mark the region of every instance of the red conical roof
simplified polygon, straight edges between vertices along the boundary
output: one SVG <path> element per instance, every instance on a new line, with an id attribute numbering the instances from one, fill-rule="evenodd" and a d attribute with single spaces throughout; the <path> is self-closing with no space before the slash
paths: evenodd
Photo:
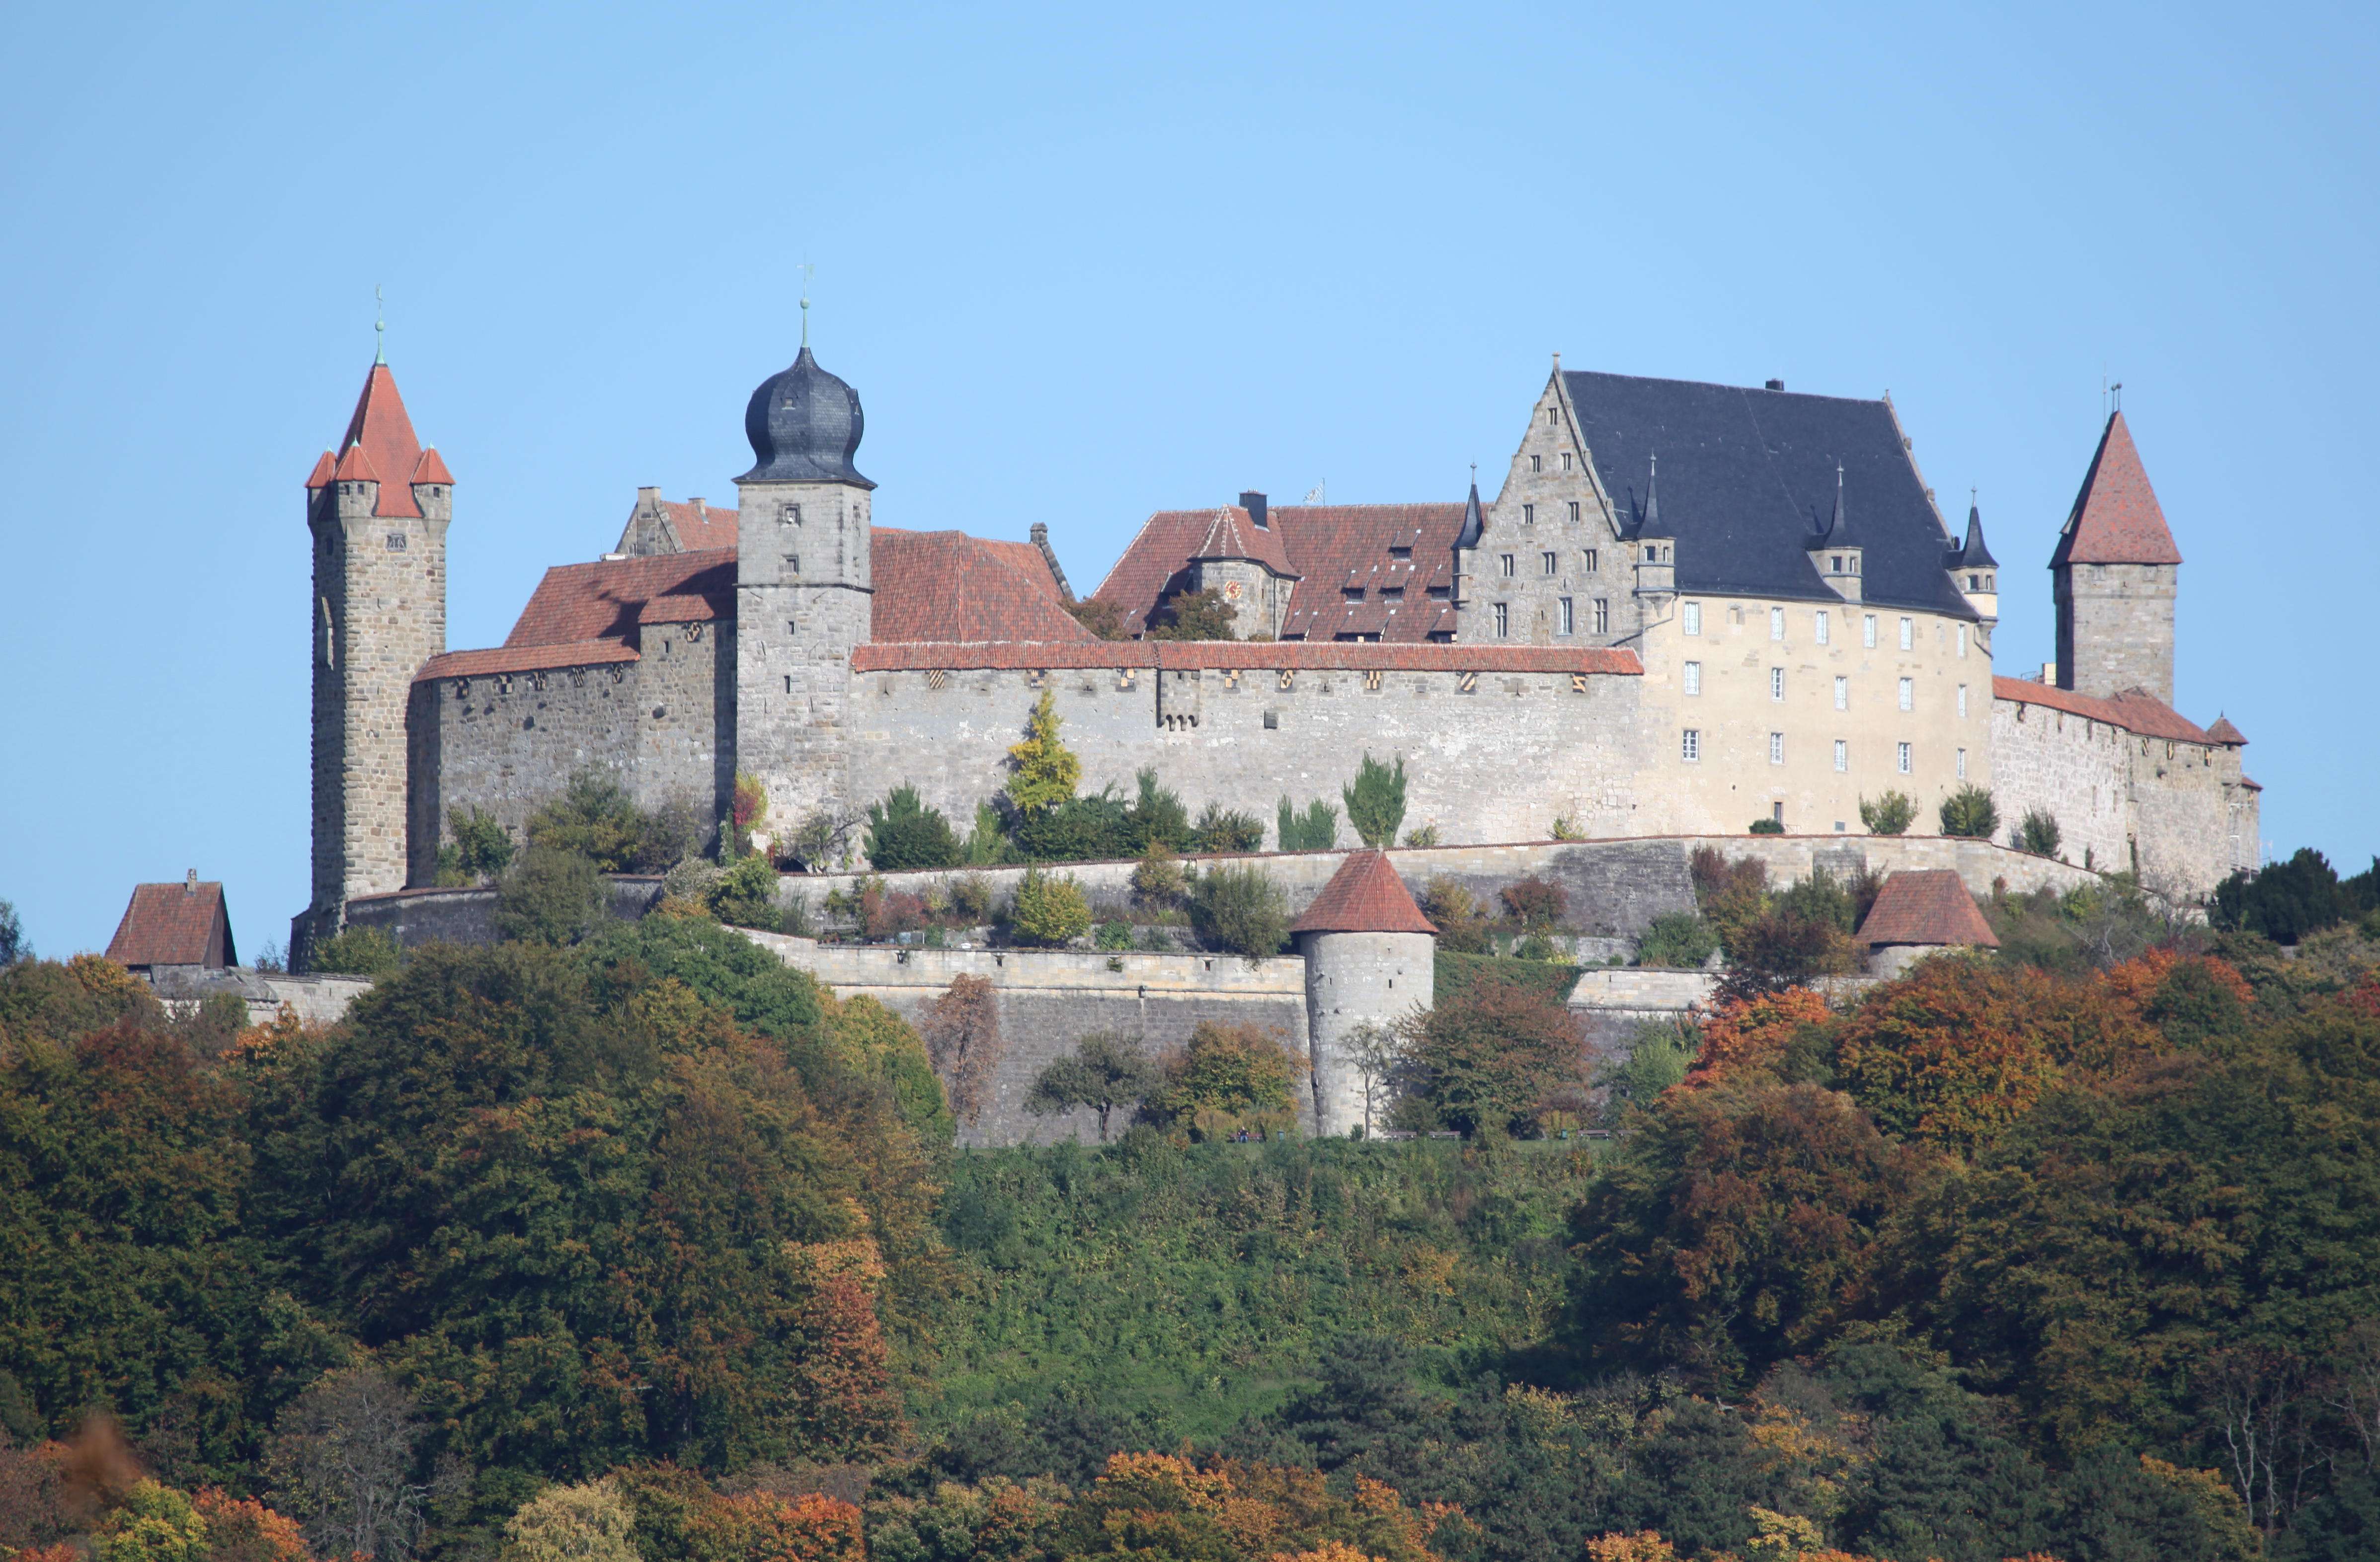
<path id="1" fill-rule="evenodd" d="M 1941 946 L 1972 945 L 1995 948 L 2000 943 L 1956 870 L 1898 870 L 1888 875 L 1867 916 L 1854 938 L 1861 944 Z"/>
<path id="2" fill-rule="evenodd" d="M 1435 934 L 1437 930 L 1421 911 L 1382 851 L 1370 849 L 1352 853 L 1291 929 L 1293 933 L 1379 932 Z"/>
<path id="3" fill-rule="evenodd" d="M 343 453 L 358 446 L 366 452 L 375 474 L 401 475 L 414 472 L 422 452 L 389 367 L 378 362 L 372 368 L 340 446 Z M 383 516 L 419 516 L 407 483 L 399 477 L 383 481 L 374 514 Z"/>
<path id="4" fill-rule="evenodd" d="M 341 457 L 334 471 L 334 478 L 341 481 L 380 481 L 380 475 L 362 444 L 350 444 Z M 387 514 L 384 503 L 377 513 Z"/>
<path id="5" fill-rule="evenodd" d="M 2053 556 L 2052 567 L 2070 563 L 2176 564 L 2182 562 L 2120 411 L 2111 415 Z"/>
<path id="6" fill-rule="evenodd" d="M 326 451 L 318 457 L 305 486 L 310 490 L 321 489 L 327 486 L 335 479 L 336 459 L 333 453 Z"/>
<path id="7" fill-rule="evenodd" d="M 424 450 L 413 471 L 411 480 L 412 484 L 437 484 L 452 486 L 454 479 L 433 446 Z"/>

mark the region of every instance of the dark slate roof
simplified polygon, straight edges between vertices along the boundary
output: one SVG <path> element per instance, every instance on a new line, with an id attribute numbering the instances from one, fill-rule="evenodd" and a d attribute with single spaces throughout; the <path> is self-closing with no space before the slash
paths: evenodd
<path id="1" fill-rule="evenodd" d="M 1990 552 L 1985 539 L 1978 506 L 1972 503 L 1963 544 L 1956 551 L 1954 557 L 1959 567 L 1967 569 L 1998 568 L 1998 562 Z"/>
<path id="2" fill-rule="evenodd" d="M 1564 371 L 1565 383 L 1598 477 L 1633 529 L 1647 493 L 1652 459 L 1660 460 L 1659 531 L 1677 539 L 1676 581 L 1680 591 L 1836 601 L 1806 551 L 1833 515 L 1840 463 L 1845 512 L 1863 554 L 1863 593 L 1866 602 L 1972 619 L 1977 616 L 1944 570 L 1950 543 L 1908 453 L 1888 403 L 1585 371 Z"/>
<path id="3" fill-rule="evenodd" d="M 865 430 L 859 397 L 849 384 L 819 367 L 806 341 L 793 365 L 761 381 L 747 403 L 746 430 L 757 461 L 737 481 L 811 481 L 843 483 L 871 490 L 876 485 L 856 472 L 851 462 Z"/>

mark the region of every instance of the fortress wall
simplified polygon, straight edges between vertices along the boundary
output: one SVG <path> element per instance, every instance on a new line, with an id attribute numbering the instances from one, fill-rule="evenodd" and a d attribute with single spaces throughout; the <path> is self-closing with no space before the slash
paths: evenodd
<path id="1" fill-rule="evenodd" d="M 1407 828 L 1434 824 L 1451 841 L 1497 841 L 1542 836 L 1557 814 L 1571 813 L 1588 834 L 1629 834 L 1643 767 L 1633 675 L 1404 671 L 1375 673 L 1322 669 L 1196 672 L 1184 684 L 1167 671 L 1166 710 L 1159 711 L 1159 669 L 1142 666 L 1050 671 L 978 670 L 874 672 L 855 675 L 846 797 L 857 807 L 906 781 L 961 827 L 1006 782 L 1008 748 L 1019 742 L 1044 680 L 1054 693 L 1065 742 L 1083 760 L 1086 793 L 1111 783 L 1131 796 L 1137 769 L 1151 765 L 1195 813 L 1211 801 L 1271 820 L 1281 794 L 1337 802 L 1366 752 L 1384 761 L 1402 755 L 1409 777 Z"/>
<path id="2" fill-rule="evenodd" d="M 2193 897 L 2207 896 L 2236 866 L 2255 867 L 2258 856 L 2254 793 L 2240 786 L 2237 751 L 2190 744 L 2132 738 L 2128 744 L 2143 879 L 2151 886 L 2174 885 Z"/>
<path id="3" fill-rule="evenodd" d="M 2045 707 L 1996 698 L 1993 703 L 1994 793 L 2005 837 L 2031 808 L 2044 808 L 2059 821 L 2062 854 L 2077 864 L 2084 862 L 2086 849 L 2094 865 L 2104 871 L 2121 872 L 2131 866 L 2131 842 L 2134 828 L 2127 744 L 2139 741 L 2107 723 Z"/>
<path id="4" fill-rule="evenodd" d="M 633 667 L 637 697 L 630 762 L 623 781 L 640 806 L 650 808 L 684 802 L 706 826 L 714 825 L 731 801 L 735 763 L 735 677 L 734 621 L 647 624 L 641 626 L 641 658 Z"/>

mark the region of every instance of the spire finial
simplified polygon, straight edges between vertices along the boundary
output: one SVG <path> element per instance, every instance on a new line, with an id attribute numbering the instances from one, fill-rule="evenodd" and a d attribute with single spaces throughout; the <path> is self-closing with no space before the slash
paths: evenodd
<path id="1" fill-rule="evenodd" d="M 375 321 L 376 345 L 375 367 L 385 366 L 384 345 L 384 302 L 382 285 L 375 285 Z"/>
<path id="2" fill-rule="evenodd" d="M 802 333 L 801 342 L 804 348 L 808 348 L 808 312 L 810 307 L 809 282 L 816 268 L 805 259 L 799 267 L 803 281 L 799 302 L 799 306 L 802 312 Z"/>

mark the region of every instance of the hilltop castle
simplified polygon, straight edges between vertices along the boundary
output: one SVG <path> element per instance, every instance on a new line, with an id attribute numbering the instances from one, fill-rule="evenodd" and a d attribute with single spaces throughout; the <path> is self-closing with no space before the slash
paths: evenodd
<path id="1" fill-rule="evenodd" d="M 1006 753 L 1042 689 L 1052 690 L 1092 790 L 1153 764 L 1185 799 L 1261 812 L 1278 793 L 1332 795 L 1366 752 L 1406 757 L 1409 818 L 1451 844 L 1545 839 L 1558 818 L 1586 838 L 1741 832 L 1756 818 L 1811 834 L 1861 832 L 1859 800 L 1896 789 L 1917 800 L 1922 831 L 1941 797 L 1970 782 L 1993 789 L 2005 827 L 2037 807 L 2058 820 L 2067 854 L 2193 898 L 2257 858 L 2258 787 L 2241 772 L 2242 735 L 2226 720 L 2203 729 L 2172 708 L 2178 552 L 2120 412 L 2110 417 L 2052 556 L 2058 660 L 2041 680 L 1994 675 L 1999 570 L 1972 509 L 1962 535 L 1946 528 L 1890 403 L 1553 369 L 1492 501 L 1273 507 L 1257 492 L 1225 506 L 1152 514 L 1098 589 L 1133 638 L 1103 641 L 1084 626 L 1040 524 L 1028 543 L 873 527 L 859 396 L 803 349 L 752 393 L 744 423 L 755 457 L 731 510 L 641 490 L 612 551 L 548 571 L 501 648 L 445 649 L 445 549 L 455 483 L 436 451 L 419 446 L 389 368 L 376 362 L 339 447 L 322 454 L 307 485 L 313 552 L 313 901 L 300 928 L 335 926 L 348 900 L 430 882 L 450 805 L 482 806 L 515 830 L 579 768 L 606 767 L 646 805 L 675 800 L 719 817 L 740 769 L 759 776 L 782 823 L 830 804 L 858 808 L 905 781 L 959 821 L 1004 784 Z M 1212 588 L 1242 638 L 1197 642 L 1139 638 L 1173 597 Z"/>

